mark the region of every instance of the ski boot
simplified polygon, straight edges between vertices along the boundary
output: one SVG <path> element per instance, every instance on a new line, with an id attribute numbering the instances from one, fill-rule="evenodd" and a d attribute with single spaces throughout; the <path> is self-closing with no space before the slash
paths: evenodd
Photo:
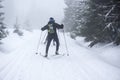
<path id="1" fill-rule="evenodd" d="M 47 53 L 44 57 L 48 58 L 46 57 L 48 57 Z"/>
<path id="2" fill-rule="evenodd" d="M 56 51 L 55 54 L 58 55 L 59 55 L 58 51 Z"/>

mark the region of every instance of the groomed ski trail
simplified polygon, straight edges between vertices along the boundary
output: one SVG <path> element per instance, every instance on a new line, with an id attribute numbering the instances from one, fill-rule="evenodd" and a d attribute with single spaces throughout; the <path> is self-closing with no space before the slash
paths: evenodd
<path id="1" fill-rule="evenodd" d="M 108 63 L 109 62 L 104 61 L 100 56 L 96 55 L 95 56 L 95 52 L 77 44 L 76 43 L 75 41 L 70 38 L 66 35 L 67 42 L 70 56 L 64 56 L 60 58 L 56 59 L 52 59 L 48 60 L 42 57 L 38 54 L 39 55 L 34 54 L 36 53 L 36 49 L 37 47 L 40 34 L 40 31 L 34 31 L 34 33 L 30 34 L 30 36 L 25 40 L 21 46 L 20 46 L 15 50 L 7 54 L 2 55 L 2 57 L 0 57 L 0 80 L 120 80 L 120 68 Z M 63 35 L 64 34 L 60 33 L 60 43 L 61 41 L 60 46 L 60 53 L 66 53 L 65 45 L 64 43 L 64 39 L 62 38 L 61 38 Z M 39 48 L 39 52 L 41 52 L 44 56 L 45 46 L 45 45 L 41 43 Z M 54 52 L 55 47 L 52 44 L 49 51 L 49 55 L 50 55 L 54 54 L 55 50 Z"/>

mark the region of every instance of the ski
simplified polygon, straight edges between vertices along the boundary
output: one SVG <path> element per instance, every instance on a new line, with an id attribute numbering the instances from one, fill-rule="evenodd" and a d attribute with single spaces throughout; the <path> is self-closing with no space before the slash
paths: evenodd
<path id="1" fill-rule="evenodd" d="M 51 56 L 64 56 L 66 54 L 56 54 L 58 55 L 55 54 Z"/>
<path id="2" fill-rule="evenodd" d="M 57 54 L 59 55 L 53 54 L 55 55 L 51 55 L 50 54 L 49 59 L 58 59 L 66 55 L 64 54 Z"/>
<path id="3" fill-rule="evenodd" d="M 40 57 L 41 56 L 44 58 L 49 59 L 49 57 L 46 57 L 40 53 Z"/>
<path id="4" fill-rule="evenodd" d="M 58 58 L 62 58 L 60 57 L 65 56 L 65 54 L 61 54 L 55 55 L 57 54 L 51 55 L 50 55 L 47 57 L 46 57 L 40 53 L 39 55 L 46 59 L 48 59 L 48 60 L 56 58 L 57 59 Z"/>

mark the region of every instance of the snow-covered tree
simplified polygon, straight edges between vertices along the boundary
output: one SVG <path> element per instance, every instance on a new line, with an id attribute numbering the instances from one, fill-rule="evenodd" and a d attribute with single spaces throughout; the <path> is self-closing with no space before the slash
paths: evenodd
<path id="1" fill-rule="evenodd" d="M 120 43 L 120 1 L 118 0 L 110 0 L 110 1 L 107 7 L 109 8 L 109 9 L 106 14 L 105 17 L 106 25 L 105 29 L 109 31 L 110 34 L 109 35 L 110 38 L 112 42 L 113 42 L 117 45 L 119 45 Z"/>
<path id="2" fill-rule="evenodd" d="M 103 6 L 99 3 L 96 2 L 92 0 L 88 1 L 88 5 L 89 7 L 86 14 L 85 12 L 86 15 L 83 15 L 84 19 L 85 18 L 84 24 L 81 24 L 80 32 L 82 36 L 86 37 L 87 42 L 88 41 L 92 41 L 97 40 L 98 41 L 99 39 L 100 43 L 102 41 L 103 42 L 104 41 L 102 37 L 103 37 L 102 34 L 103 34 L 103 30 L 105 25 L 104 16 L 103 18 L 104 14 L 102 8 Z"/>
<path id="3" fill-rule="evenodd" d="M 76 36 L 80 34 L 80 30 L 79 30 L 81 25 L 79 25 L 85 21 L 85 18 L 81 15 L 85 15 L 83 14 L 88 10 L 85 10 L 89 7 L 88 6 L 84 6 L 87 4 L 80 0 L 65 0 L 65 2 L 67 6 L 67 8 L 65 8 L 65 16 L 64 21 L 63 21 L 65 25 L 66 31 L 70 31 L 71 33 L 71 37 L 72 35 Z"/>
<path id="4" fill-rule="evenodd" d="M 82 0 L 65 0 L 68 7 L 65 10 L 65 17 L 64 21 L 68 31 L 73 32 L 72 35 L 75 34 L 75 36 L 84 36 L 86 41 L 91 41 L 93 42 L 89 45 L 92 46 L 97 43 L 100 42 L 104 43 L 113 42 L 118 45 L 120 42 L 120 38 L 119 34 L 120 34 L 119 30 L 120 22 L 120 1 L 118 0 L 86 0 L 80 1 Z"/>
<path id="5" fill-rule="evenodd" d="M 29 20 L 26 20 L 24 23 L 24 27 L 22 28 L 28 31 L 32 32 L 32 28 Z"/>
<path id="6" fill-rule="evenodd" d="M 74 0 L 65 0 L 65 2 L 67 6 L 67 8 L 65 10 L 65 14 L 64 23 L 66 27 L 65 26 L 66 31 L 72 31 L 73 25 L 75 28 L 75 17 L 74 13 L 75 15 L 74 10 L 74 6 L 76 6 L 72 4 L 74 4 Z"/>
<path id="7" fill-rule="evenodd" d="M 18 23 L 18 19 L 16 17 L 16 22 L 14 26 L 14 31 L 13 32 L 18 34 L 19 36 L 23 36 L 23 33 L 20 29 L 20 25 Z"/>
<path id="8" fill-rule="evenodd" d="M 3 37 L 4 39 L 7 35 L 6 31 L 4 30 L 6 29 L 5 25 L 3 21 L 4 20 L 4 16 L 2 16 L 6 13 L 3 12 L 3 8 L 2 1 L 4 0 L 0 0 L 0 41 Z"/>
<path id="9" fill-rule="evenodd" d="M 86 23 L 85 25 L 81 27 L 80 31 L 83 37 L 84 36 L 87 38 L 85 39 L 89 41 L 93 41 L 90 45 L 92 44 L 92 46 L 95 42 L 95 44 L 99 42 L 105 42 L 103 43 L 110 42 L 111 42 L 115 40 L 116 43 L 116 38 L 118 38 L 117 39 L 117 43 L 119 40 L 118 36 L 118 32 L 117 29 L 118 31 L 116 24 L 117 26 L 119 22 L 116 23 L 116 17 L 118 20 L 120 12 L 119 11 L 120 7 L 116 7 L 119 5 L 119 1 L 109 0 L 90 0 L 89 5 L 89 12 L 87 16 Z"/>

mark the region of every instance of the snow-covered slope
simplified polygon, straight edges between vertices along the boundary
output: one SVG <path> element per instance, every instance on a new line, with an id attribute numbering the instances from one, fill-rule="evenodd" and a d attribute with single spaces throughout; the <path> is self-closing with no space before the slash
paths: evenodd
<path id="1" fill-rule="evenodd" d="M 77 40 L 72 40 L 67 33 L 66 36 L 68 46 L 69 54 L 71 56 L 65 56 L 67 55 L 60 57 L 52 57 L 48 60 L 49 59 L 44 58 L 38 54 L 38 55 L 35 54 L 37 50 L 37 46 L 39 41 L 40 35 L 41 34 L 40 30 L 33 30 L 35 31 L 31 32 L 24 31 L 24 36 L 19 37 L 11 32 L 9 36 L 1 42 L 3 42 L 5 43 L 0 46 L 1 51 L 0 54 L 0 80 L 120 80 L 120 62 L 119 64 L 120 58 L 119 60 L 120 54 L 120 46 L 118 46 L 116 47 L 110 44 L 108 45 L 96 46 L 92 48 L 88 48 L 87 45 L 88 44 L 84 42 L 82 38 L 77 38 Z M 62 54 L 66 54 L 67 53 L 64 40 L 63 33 L 59 33 L 60 43 L 60 48 L 59 52 Z M 43 56 L 45 53 L 45 46 L 43 43 L 46 32 L 43 32 L 42 35 L 38 52 L 42 54 Z M 53 46 L 52 43 L 49 52 L 49 57 L 54 54 L 55 50 L 55 46 Z"/>

